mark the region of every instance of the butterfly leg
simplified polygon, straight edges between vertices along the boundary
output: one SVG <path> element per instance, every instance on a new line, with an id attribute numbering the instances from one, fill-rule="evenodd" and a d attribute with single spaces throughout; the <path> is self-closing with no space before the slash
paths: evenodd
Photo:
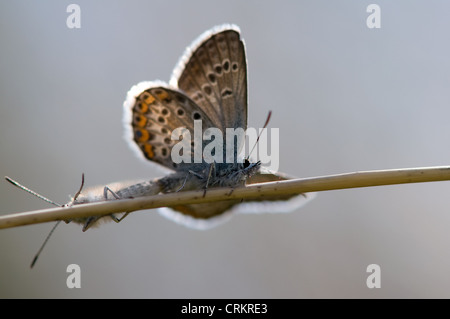
<path id="1" fill-rule="evenodd" d="M 106 201 L 107 199 L 107 195 L 109 191 L 113 196 L 116 199 L 120 199 L 122 198 L 118 195 L 107 186 L 105 186 L 104 189 L 104 197 Z M 118 218 L 113 214 L 109 215 L 112 220 L 117 223 L 121 222 L 124 218 L 128 216 L 130 212 L 126 212 L 122 217 Z"/>
<path id="2" fill-rule="evenodd" d="M 209 167 L 206 183 L 205 182 L 203 197 L 205 197 L 208 186 L 212 175 L 213 169 L 215 172 L 215 166 L 214 162 L 212 162 Z"/>
<path id="3" fill-rule="evenodd" d="M 118 195 L 107 186 L 105 186 L 104 189 L 103 194 L 104 192 L 104 199 L 107 200 L 107 195 L 108 191 L 112 194 L 115 199 L 120 199 L 120 196 Z"/>
<path id="4" fill-rule="evenodd" d="M 101 218 L 105 216 L 90 216 L 92 217 L 88 217 L 88 218 L 84 224 L 82 230 L 84 232 L 90 228 L 93 225 Z M 127 216 L 128 216 L 129 212 L 128 211 L 125 215 L 120 218 L 118 218 L 113 215 L 109 215 L 113 221 L 114 220 L 117 224 L 118 223 L 122 220 Z"/>
<path id="5" fill-rule="evenodd" d="M 130 214 L 130 212 L 126 212 L 122 217 L 118 218 L 114 215 L 113 214 L 111 215 L 110 216 L 113 221 L 117 223 L 121 222 L 122 220 Z"/>
<path id="6" fill-rule="evenodd" d="M 103 216 L 91 216 L 90 218 L 89 216 L 83 226 L 82 231 L 84 232 L 88 229 L 98 220 Z"/>
<path id="7" fill-rule="evenodd" d="M 189 176 L 192 175 L 193 175 L 201 179 L 204 179 L 202 178 L 204 177 L 199 174 L 193 171 L 189 170 L 188 173 L 185 178 L 182 185 L 176 192 L 178 192 L 182 190 L 184 188 Z"/>

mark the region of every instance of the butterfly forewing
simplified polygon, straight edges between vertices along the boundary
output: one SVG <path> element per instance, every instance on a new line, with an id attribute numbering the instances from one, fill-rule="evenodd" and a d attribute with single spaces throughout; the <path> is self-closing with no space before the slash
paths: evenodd
<path id="1" fill-rule="evenodd" d="M 202 127 L 203 131 L 207 128 L 213 125 L 207 114 L 194 103 L 191 99 L 181 92 L 161 85 L 154 85 L 150 82 L 148 87 L 134 97 L 134 103 L 130 104 L 131 118 L 131 123 L 133 139 L 142 154 L 147 159 L 160 164 L 170 169 L 179 170 L 187 170 L 192 168 L 194 164 L 194 160 L 193 145 L 191 145 L 189 157 L 191 158 L 191 163 L 184 162 L 175 164 L 171 156 L 172 148 L 182 137 L 176 135 L 172 140 L 172 132 L 178 128 L 185 128 L 190 131 L 191 142 L 194 137 L 194 120 L 202 120 L 203 124 Z"/>
<path id="2" fill-rule="evenodd" d="M 232 26 L 222 26 L 204 34 L 197 40 L 199 44 L 189 48 L 183 57 L 174 73 L 171 83 L 175 84 L 197 103 L 199 107 L 207 113 L 214 122 L 215 126 L 225 131 L 226 128 L 247 128 L 247 69 L 244 42 L 240 39 L 239 28 Z"/>

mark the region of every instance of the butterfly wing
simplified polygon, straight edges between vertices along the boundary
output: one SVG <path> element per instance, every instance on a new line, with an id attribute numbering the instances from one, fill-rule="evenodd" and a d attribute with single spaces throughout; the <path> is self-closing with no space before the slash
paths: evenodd
<path id="1" fill-rule="evenodd" d="M 233 213 L 289 213 L 299 208 L 311 200 L 316 197 L 316 193 L 301 193 L 303 194 L 291 195 L 270 195 L 264 196 L 264 199 L 258 200 L 252 200 L 244 201 L 240 204 L 233 207 Z M 294 177 L 278 172 L 277 173 L 271 172 L 265 172 L 256 174 L 247 179 L 246 184 L 248 185 L 268 182 L 272 182 L 293 179 Z"/>
<path id="2" fill-rule="evenodd" d="M 194 119 L 203 119 L 202 134 L 208 128 L 219 128 L 224 134 L 227 128 L 238 128 L 247 129 L 247 67 L 244 41 L 240 39 L 239 27 L 232 25 L 223 25 L 214 28 L 201 35 L 185 52 L 174 71 L 170 83 L 170 87 L 163 83 L 145 82 L 139 84 L 131 89 L 125 103 L 125 122 L 129 139 L 134 141 L 133 147 L 145 158 L 160 164 L 169 169 L 198 171 L 206 166 L 192 163 L 178 166 L 172 161 L 171 154 L 174 142 L 168 139 L 174 129 L 184 126 L 192 132 Z M 208 228 L 226 219 L 234 212 L 250 209 L 250 204 L 264 206 L 268 203 L 276 203 L 275 207 L 271 207 L 269 211 L 276 211 L 277 207 L 284 211 L 294 209 L 313 197 L 309 194 L 302 194 L 297 196 L 279 196 L 265 197 L 263 201 L 254 200 L 241 202 L 241 200 L 179 206 L 164 210 L 164 215 L 182 224 L 196 228 Z M 275 181 L 290 178 L 280 174 L 264 174 L 258 173 L 247 180 L 247 184 Z M 241 149 L 235 148 L 235 158 Z M 301 199 L 292 203 L 293 198 Z M 191 159 L 194 149 L 190 149 Z M 239 139 L 237 145 L 243 145 Z"/>
<path id="3" fill-rule="evenodd" d="M 141 82 L 130 89 L 124 104 L 124 112 L 125 110 L 124 122 L 126 130 L 126 139 L 139 156 L 162 165 L 167 168 L 173 170 L 185 170 L 194 169 L 194 148 L 191 142 L 194 138 L 194 120 L 202 120 L 202 136 L 205 129 L 213 125 L 211 120 L 207 114 L 201 109 L 188 97 L 182 92 L 176 89 L 171 88 L 163 82 Z M 175 129 L 184 127 L 189 131 L 191 139 L 188 150 L 191 163 L 174 163 L 171 155 L 173 146 L 179 141 L 180 136 L 173 136 L 177 139 L 172 139 L 172 133 Z"/>
<path id="4" fill-rule="evenodd" d="M 301 207 L 315 197 L 316 193 L 306 193 L 295 195 L 281 195 L 266 196 L 260 200 L 233 200 L 209 203 L 202 204 L 182 205 L 175 207 L 158 209 L 161 215 L 189 228 L 200 229 L 209 229 L 229 220 L 232 215 L 238 213 L 286 213 L 291 212 Z M 247 180 L 247 184 L 254 184 L 292 179 L 292 177 L 282 173 L 269 173 L 265 172 L 256 174 Z"/>
<path id="5" fill-rule="evenodd" d="M 177 164 L 172 161 L 171 151 L 176 141 L 169 141 L 171 132 L 175 129 L 183 126 L 188 129 L 193 137 L 194 120 L 202 120 L 202 133 L 209 128 L 218 128 L 225 135 L 225 128 L 247 128 L 247 76 L 245 50 L 244 43 L 240 38 L 239 27 L 231 25 L 222 25 L 206 32 L 197 39 L 185 52 L 173 73 L 169 86 L 163 82 L 142 82 L 135 86 L 128 92 L 127 99 L 124 104 L 125 114 L 124 119 L 127 140 L 131 143 L 133 149 L 143 158 L 160 164 L 169 169 L 199 171 L 205 169 L 205 164 L 183 163 Z M 238 136 L 237 146 L 242 147 L 243 136 Z M 235 159 L 240 150 L 235 148 Z M 207 141 L 202 141 L 203 150 Z M 224 155 L 227 149 L 224 143 Z"/>
<path id="6" fill-rule="evenodd" d="M 238 27 L 233 25 L 222 25 L 205 32 L 187 48 L 174 71 L 170 83 L 173 87 L 177 87 L 187 94 L 211 119 L 216 127 L 225 132 L 225 128 L 247 128 L 247 66 L 244 42 L 240 38 L 240 31 Z"/>

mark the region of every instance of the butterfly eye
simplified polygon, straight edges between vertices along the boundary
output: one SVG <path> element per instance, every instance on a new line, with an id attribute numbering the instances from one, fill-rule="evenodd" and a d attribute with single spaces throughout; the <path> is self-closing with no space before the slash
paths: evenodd
<path id="1" fill-rule="evenodd" d="M 250 165 L 250 163 L 248 159 L 245 159 L 245 160 L 243 164 L 244 168 L 248 168 Z"/>

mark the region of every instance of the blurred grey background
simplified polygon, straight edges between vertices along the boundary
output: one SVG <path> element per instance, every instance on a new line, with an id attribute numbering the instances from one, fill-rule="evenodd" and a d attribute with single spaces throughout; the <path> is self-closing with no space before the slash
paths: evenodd
<path id="1" fill-rule="evenodd" d="M 158 177 L 161 172 L 135 157 L 123 138 L 122 105 L 129 87 L 143 80 L 167 80 L 184 49 L 204 31 L 224 22 L 239 24 L 247 46 L 249 78 L 249 126 L 261 127 L 269 110 L 273 111 L 270 127 L 280 127 L 280 170 L 303 178 L 363 170 L 450 165 L 450 81 L 449 2 L 439 1 L 172 1 L 81 1 L 81 29 L 69 29 L 66 25 L 68 1 L 0 1 L 0 176 L 9 176 L 62 204 L 79 188 L 81 172 L 86 174 L 86 185 L 98 185 L 121 180 Z M 53 225 L 50 223 L 0 230 L 0 297 L 63 298 L 119 297 L 168 298 L 338 298 L 450 297 L 450 221 L 449 182 L 440 182 L 324 192 L 306 206 L 292 214 L 236 215 L 230 222 L 206 232 L 184 228 L 151 211 L 136 212 L 119 224 L 111 223 L 85 233 L 75 224 L 59 226 L 32 271 L 28 265 Z M 0 186 L 0 214 L 43 209 L 49 205 L 1 181 Z M 75 263 L 81 266 L 81 289 L 66 288 L 66 266 Z M 366 288 L 366 266 L 375 263 L 381 266 L 381 289 Z M 381 29 L 368 29 L 366 7 L 373 2 L 381 6 Z"/>

